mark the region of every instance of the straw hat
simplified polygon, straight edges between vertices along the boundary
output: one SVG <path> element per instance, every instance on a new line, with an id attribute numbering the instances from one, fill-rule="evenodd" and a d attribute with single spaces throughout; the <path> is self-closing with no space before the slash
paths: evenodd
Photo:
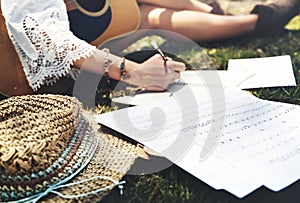
<path id="1" fill-rule="evenodd" d="M 97 130 L 97 125 L 91 122 L 90 117 L 83 112 L 81 104 L 77 99 L 73 97 L 47 94 L 48 95 L 38 95 L 16 96 L 0 101 L 0 202 L 10 201 L 25 202 L 33 201 L 58 202 L 66 201 L 69 202 L 83 202 L 100 200 L 107 192 L 115 186 L 123 186 L 123 181 L 119 182 L 124 175 L 129 169 L 137 157 L 134 145 L 110 134 L 105 134 Z"/>

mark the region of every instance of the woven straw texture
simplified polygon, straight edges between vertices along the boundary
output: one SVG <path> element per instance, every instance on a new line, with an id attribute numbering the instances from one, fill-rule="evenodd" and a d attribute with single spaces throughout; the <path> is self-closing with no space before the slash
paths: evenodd
<path id="1" fill-rule="evenodd" d="M 50 164 L 48 163 L 58 158 L 58 156 L 67 145 L 73 135 L 75 128 L 79 121 L 79 114 L 80 104 L 71 98 L 67 100 L 60 97 L 51 97 L 45 96 L 41 97 L 31 96 L 23 96 L 21 97 L 14 97 L 1 101 L 0 106 L 0 158 L 1 174 L 9 175 L 24 174 L 32 172 L 38 172 L 39 170 L 43 170 Z"/>
<path id="2" fill-rule="evenodd" d="M 0 102 L 0 195 L 1 201 L 16 200 L 29 197 L 44 191 L 51 185 L 55 184 L 65 179 L 75 173 L 92 154 L 93 149 L 96 149 L 94 156 L 85 169 L 68 182 L 76 182 L 86 180 L 98 176 L 106 176 L 111 178 L 115 181 L 119 181 L 131 167 L 137 157 L 134 145 L 110 134 L 106 134 L 98 131 L 99 126 L 94 122 L 91 115 L 85 115 L 82 111 L 81 104 L 76 98 L 72 97 L 53 95 L 33 95 L 29 96 L 20 96 L 7 99 Z M 86 193 L 111 185 L 111 181 L 101 179 L 98 179 L 67 187 L 55 190 L 65 195 L 78 195 Z M 111 188 L 106 191 L 74 199 L 64 199 L 56 195 L 50 193 L 41 200 L 43 202 L 92 202 L 99 201 Z M 97 150 L 95 143 L 98 138 L 98 145 Z"/>
<path id="3" fill-rule="evenodd" d="M 90 112 L 85 112 L 85 116 L 89 119 L 96 133 L 96 137 L 99 139 L 99 143 L 98 150 L 94 158 L 83 172 L 81 173 L 72 180 L 71 183 L 80 181 L 85 180 L 92 177 L 101 175 L 108 176 L 117 181 L 120 181 L 126 173 L 134 163 L 138 156 L 136 152 L 136 145 L 131 142 L 130 140 L 126 141 L 126 138 L 120 138 L 123 136 L 115 136 L 114 132 L 109 132 L 105 133 L 99 130 L 99 125 L 94 121 Z M 79 185 L 62 190 L 58 190 L 66 195 L 75 195 L 88 192 L 93 190 L 111 185 L 111 181 L 99 180 L 94 180 L 96 181 L 91 181 L 85 184 Z M 92 203 L 99 202 L 111 190 L 107 190 L 107 191 L 99 193 L 82 198 L 72 199 L 63 199 L 58 196 L 52 195 L 52 194 L 43 199 L 42 203 L 47 203 L 70 202 L 75 203 L 79 202 L 86 203 L 90 202 Z"/>

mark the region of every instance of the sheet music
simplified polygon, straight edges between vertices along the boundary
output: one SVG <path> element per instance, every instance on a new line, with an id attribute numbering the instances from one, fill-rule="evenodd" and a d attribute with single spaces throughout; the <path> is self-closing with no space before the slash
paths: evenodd
<path id="1" fill-rule="evenodd" d="M 163 102 L 159 104 L 133 107 L 99 115 L 96 118 L 98 122 L 130 137 L 153 149 L 187 171 L 216 189 L 224 189 L 241 198 L 263 185 L 275 191 L 280 190 L 294 182 L 300 178 L 300 107 L 295 105 L 273 102 L 259 99 L 248 93 L 237 89 L 216 87 L 209 90 L 199 87 L 184 87 L 170 98 L 169 102 Z M 222 90 L 224 94 L 211 95 L 218 90 Z"/>

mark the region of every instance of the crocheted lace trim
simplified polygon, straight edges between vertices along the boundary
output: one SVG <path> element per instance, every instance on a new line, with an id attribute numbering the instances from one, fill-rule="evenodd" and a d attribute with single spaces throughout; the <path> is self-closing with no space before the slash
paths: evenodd
<path id="1" fill-rule="evenodd" d="M 83 57 L 87 57 L 94 53 L 96 47 L 92 46 L 84 41 L 75 37 L 72 32 L 66 29 L 66 24 L 61 20 L 58 12 L 52 12 L 49 17 L 50 21 L 50 26 L 45 27 L 40 25 L 37 20 L 30 16 L 26 16 L 23 21 L 23 28 L 26 36 L 36 51 L 36 58 L 29 57 L 18 43 L 11 35 L 12 39 L 23 65 L 24 71 L 31 88 L 35 91 L 43 85 L 50 85 L 56 82 L 59 78 L 68 74 L 76 77 L 79 71 L 75 68 L 71 69 L 73 62 Z M 55 34 L 50 35 L 46 30 L 55 29 Z"/>

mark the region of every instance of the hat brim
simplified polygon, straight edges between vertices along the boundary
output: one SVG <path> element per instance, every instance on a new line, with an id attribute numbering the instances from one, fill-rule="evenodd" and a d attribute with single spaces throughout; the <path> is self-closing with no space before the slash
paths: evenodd
<path id="1" fill-rule="evenodd" d="M 93 120 L 93 113 L 84 111 L 84 115 L 89 122 L 95 133 L 95 136 L 98 140 L 98 146 L 92 159 L 86 167 L 72 179 L 68 183 L 83 183 L 58 189 L 56 191 L 68 197 L 80 196 L 77 198 L 63 198 L 55 194 L 49 194 L 41 199 L 41 202 L 95 202 L 99 201 L 113 189 L 112 183 L 110 180 L 100 179 L 96 179 L 85 182 L 87 180 L 92 178 L 101 176 L 108 177 L 117 182 L 119 182 L 134 163 L 138 156 L 136 152 L 136 145 L 120 137 L 115 136 L 110 133 L 105 133 L 99 130 L 99 125 Z M 104 191 L 91 194 L 92 191 L 96 191 L 102 188 L 106 188 Z"/>

